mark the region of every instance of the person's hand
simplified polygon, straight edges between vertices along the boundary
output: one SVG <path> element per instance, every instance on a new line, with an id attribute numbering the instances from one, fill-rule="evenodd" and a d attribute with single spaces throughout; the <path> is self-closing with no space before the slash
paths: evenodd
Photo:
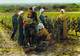
<path id="1" fill-rule="evenodd" d="M 26 21 L 24 19 L 23 24 L 24 27 L 26 25 Z"/>

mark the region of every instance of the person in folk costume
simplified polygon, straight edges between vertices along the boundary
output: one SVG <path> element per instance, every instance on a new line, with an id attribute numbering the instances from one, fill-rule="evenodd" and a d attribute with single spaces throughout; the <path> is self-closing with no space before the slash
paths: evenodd
<path id="1" fill-rule="evenodd" d="M 12 20 L 13 30 L 11 37 L 11 39 L 15 40 L 14 39 L 14 37 L 18 29 L 18 13 L 16 13 L 12 16 Z"/>
<path id="2" fill-rule="evenodd" d="M 25 31 L 27 42 L 28 43 L 29 41 L 29 45 L 32 46 L 34 44 L 37 31 L 37 25 L 38 23 L 37 14 L 35 10 L 35 7 L 30 7 L 28 12 L 27 21 L 26 19 L 27 22 L 25 26 Z"/>
<path id="3" fill-rule="evenodd" d="M 35 32 L 38 32 L 37 27 L 36 25 L 37 25 L 39 21 L 38 22 L 37 14 L 35 9 L 37 8 L 33 6 L 34 7 L 29 8 L 29 14 L 28 12 L 29 18 L 33 19 L 32 20 L 32 24 L 33 22 L 35 25 Z"/>
<path id="4" fill-rule="evenodd" d="M 43 8 L 41 8 L 40 11 L 40 16 L 39 17 L 41 21 L 44 25 L 45 27 L 46 23 L 46 19 L 44 13 L 45 9 Z"/>
<path id="5" fill-rule="evenodd" d="M 43 23 L 39 23 L 38 26 L 39 32 L 37 33 L 38 37 L 37 42 L 39 44 L 43 41 L 49 41 L 49 45 L 51 42 L 51 33 L 49 33 L 47 29 L 44 27 Z"/>
<path id="6" fill-rule="evenodd" d="M 32 20 L 30 19 L 32 18 L 26 18 L 24 21 L 25 33 L 25 45 L 28 46 L 32 46 L 32 41 L 33 43 L 32 39 L 36 33 L 35 32 L 35 26 Z"/>
<path id="7" fill-rule="evenodd" d="M 19 17 L 18 15 L 19 27 L 19 36 L 18 41 L 19 45 L 23 46 L 24 44 L 24 39 L 23 26 L 23 16 L 24 10 L 23 12 L 22 10 L 18 12 Z"/>
<path id="8" fill-rule="evenodd" d="M 30 39 L 29 34 L 30 36 L 29 32 L 30 34 L 29 27 L 30 29 L 30 24 L 32 24 L 32 20 L 30 18 L 26 17 L 23 21 L 24 33 L 24 38 L 25 36 L 24 43 L 25 48 L 26 47 L 30 46 Z M 28 14 L 28 16 L 29 16 L 29 15 Z"/>
<path id="9" fill-rule="evenodd" d="M 61 14 L 58 16 L 58 24 L 59 22 L 58 26 L 59 24 L 58 30 L 59 28 L 59 35 L 61 40 L 65 40 L 67 36 L 67 18 L 65 14 L 64 15 L 65 11 L 66 10 L 62 9 L 60 11 Z"/>

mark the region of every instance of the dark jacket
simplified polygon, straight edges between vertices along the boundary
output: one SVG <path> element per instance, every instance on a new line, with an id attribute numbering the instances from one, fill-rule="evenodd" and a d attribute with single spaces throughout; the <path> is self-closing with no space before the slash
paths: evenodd
<path id="1" fill-rule="evenodd" d="M 45 16 L 44 15 L 40 15 L 39 17 L 41 21 L 45 26 L 46 24 Z"/>
<path id="2" fill-rule="evenodd" d="M 13 15 L 12 20 L 13 28 L 18 26 L 18 15 L 14 14 L 16 15 Z"/>

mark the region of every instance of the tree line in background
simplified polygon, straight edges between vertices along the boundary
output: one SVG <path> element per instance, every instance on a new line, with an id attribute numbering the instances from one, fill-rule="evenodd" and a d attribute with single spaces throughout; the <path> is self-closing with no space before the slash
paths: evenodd
<path id="1" fill-rule="evenodd" d="M 39 11 L 40 8 L 43 7 L 47 10 L 45 11 L 53 12 L 51 11 L 55 12 L 60 10 L 59 9 L 63 8 L 67 11 L 80 11 L 80 4 L 73 3 L 71 4 L 33 4 L 31 5 L 27 4 L 15 5 L 0 5 L 0 12 L 13 12 L 20 9 L 28 10 L 28 8 L 32 6 L 36 6 L 38 8 L 35 10 Z"/>

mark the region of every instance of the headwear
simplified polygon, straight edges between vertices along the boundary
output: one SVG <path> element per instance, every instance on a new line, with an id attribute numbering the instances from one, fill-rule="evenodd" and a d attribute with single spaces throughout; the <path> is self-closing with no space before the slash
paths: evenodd
<path id="1" fill-rule="evenodd" d="M 34 6 L 33 5 L 32 10 L 35 11 L 36 6 Z"/>
<path id="2" fill-rule="evenodd" d="M 62 9 L 59 11 L 64 13 L 65 11 L 66 10 Z"/>
<path id="3" fill-rule="evenodd" d="M 40 11 L 40 15 L 43 11 L 44 13 L 44 8 L 41 8 Z"/>
<path id="4" fill-rule="evenodd" d="M 38 25 L 38 29 L 40 29 L 44 28 L 44 27 L 43 23 L 39 23 Z"/>
<path id="5" fill-rule="evenodd" d="M 20 14 L 24 13 L 24 11 L 20 11 L 19 10 L 18 15 L 22 15 Z"/>

